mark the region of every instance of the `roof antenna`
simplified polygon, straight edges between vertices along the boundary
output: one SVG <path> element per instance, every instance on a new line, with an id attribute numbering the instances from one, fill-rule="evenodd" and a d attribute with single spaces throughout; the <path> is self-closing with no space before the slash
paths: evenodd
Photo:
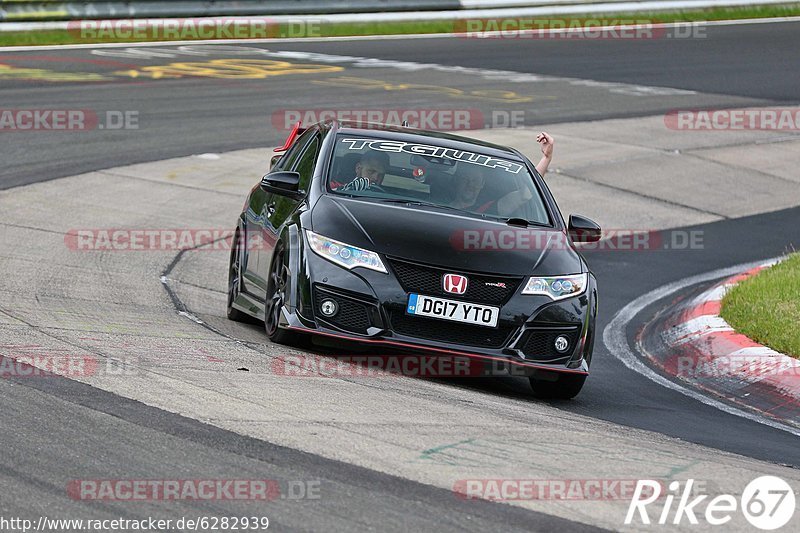
<path id="1" fill-rule="evenodd" d="M 407 120 L 403 120 L 401 126 L 404 127 L 409 127 L 409 124 Z"/>

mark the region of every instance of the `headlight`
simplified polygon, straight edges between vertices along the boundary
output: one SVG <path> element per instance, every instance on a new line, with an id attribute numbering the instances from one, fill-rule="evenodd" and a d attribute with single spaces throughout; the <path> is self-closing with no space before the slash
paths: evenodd
<path id="1" fill-rule="evenodd" d="M 336 264 L 348 269 L 352 269 L 356 267 L 362 267 L 384 273 L 388 272 L 377 253 L 352 246 L 317 234 L 309 230 L 305 230 L 312 250 L 322 257 Z"/>
<path id="2" fill-rule="evenodd" d="M 586 288 L 588 280 L 588 273 L 554 277 L 530 277 L 521 294 L 534 295 L 545 295 L 549 297 L 553 300 L 558 300 L 574 296 L 582 293 Z"/>

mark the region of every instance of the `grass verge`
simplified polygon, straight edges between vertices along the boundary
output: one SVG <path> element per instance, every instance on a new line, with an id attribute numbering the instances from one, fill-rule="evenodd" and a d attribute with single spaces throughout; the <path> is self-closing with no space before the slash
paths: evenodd
<path id="1" fill-rule="evenodd" d="M 795 4 L 702 9 L 674 11 L 570 15 L 536 16 L 537 21 L 552 20 L 556 21 L 597 20 L 646 20 L 653 23 L 694 22 L 719 20 L 800 16 L 800 4 Z M 309 25 L 305 33 L 294 25 L 290 28 L 279 24 L 270 28 L 266 35 L 277 37 L 323 37 L 447 33 L 458 32 L 461 25 L 451 19 L 440 21 L 427 21 L 356 23 L 325 23 Z M 18 46 L 153 41 L 168 40 L 155 35 L 149 35 L 143 39 L 102 36 L 92 38 L 80 35 L 77 30 L 41 30 L 18 32 L 0 32 L 0 46 Z M 531 16 L 521 20 L 531 20 Z M 184 40 L 195 40 L 190 37 Z M 319 21 L 325 20 L 323 15 Z"/>
<path id="2" fill-rule="evenodd" d="M 727 293 L 722 302 L 722 317 L 737 331 L 760 343 L 785 354 L 800 358 L 800 253 L 794 253 L 780 263 L 759 273 L 737 285 Z"/>

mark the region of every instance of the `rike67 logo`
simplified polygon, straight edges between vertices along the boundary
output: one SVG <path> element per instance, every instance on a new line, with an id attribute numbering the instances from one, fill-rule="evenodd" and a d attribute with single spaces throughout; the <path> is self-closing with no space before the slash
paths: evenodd
<path id="1" fill-rule="evenodd" d="M 698 516 L 710 525 L 719 526 L 729 523 L 738 513 L 742 513 L 751 526 L 761 530 L 776 530 L 786 525 L 791 519 L 795 510 L 796 500 L 794 491 L 790 485 L 782 479 L 774 476 L 763 476 L 753 480 L 747 485 L 739 498 L 730 494 L 720 494 L 708 500 L 709 494 L 694 494 L 694 479 L 689 479 L 683 485 L 678 481 L 670 482 L 666 494 L 662 494 L 662 484 L 653 480 L 638 480 L 624 523 L 628 525 L 640 523 L 647 525 L 654 523 L 665 525 L 699 524 Z M 663 498 L 663 506 L 659 510 L 653 509 L 648 510 L 648 506 Z M 649 515 L 651 511 L 656 511 L 653 516 Z"/>

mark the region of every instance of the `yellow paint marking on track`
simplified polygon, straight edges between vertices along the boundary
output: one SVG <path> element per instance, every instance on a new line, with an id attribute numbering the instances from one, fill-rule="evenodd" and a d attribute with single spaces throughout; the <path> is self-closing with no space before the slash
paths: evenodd
<path id="1" fill-rule="evenodd" d="M 39 11 L 33 11 L 25 10 L 27 11 L 17 13 L 13 12 L 9 13 L 5 12 L 5 21 L 13 21 L 17 20 L 21 21 L 36 20 L 46 20 L 63 18 L 71 16 L 69 12 L 65 10 Z M 17 3 L 24 3 L 21 1 L 17 1 Z"/>
<path id="2" fill-rule="evenodd" d="M 477 99 L 510 103 L 524 103 L 533 101 L 535 97 L 520 95 L 514 91 L 490 89 L 469 91 L 445 86 L 420 84 L 396 83 L 357 77 L 347 77 L 343 76 L 322 80 L 315 80 L 316 84 L 354 88 L 365 90 L 410 91 L 434 93 L 457 98 Z"/>
<path id="3" fill-rule="evenodd" d="M 142 67 L 138 70 L 118 71 L 113 74 L 122 76 L 139 77 L 149 77 L 153 79 L 191 77 L 203 77 L 221 79 L 263 79 L 269 77 L 296 74 L 316 74 L 328 72 L 338 72 L 344 70 L 344 67 L 330 65 L 308 64 L 295 64 L 284 61 L 272 60 L 250 59 L 232 58 L 234 59 L 217 59 L 204 62 L 179 62 L 162 65 Z"/>
<path id="4" fill-rule="evenodd" d="M 468 97 L 479 98 L 496 101 L 500 101 L 512 103 L 524 103 L 533 101 L 535 99 L 554 99 L 557 97 L 551 96 L 541 96 L 537 97 L 520 95 L 513 91 L 503 90 L 488 89 L 484 90 L 476 90 L 472 91 L 467 95 Z"/>
<path id="5" fill-rule="evenodd" d="M 113 79 L 97 73 L 77 72 L 58 72 L 44 69 L 20 67 L 17 67 L 4 64 L 0 64 L 0 79 L 11 79 L 34 80 L 61 82 L 72 82 L 76 81 L 83 82 L 107 81 Z"/>

